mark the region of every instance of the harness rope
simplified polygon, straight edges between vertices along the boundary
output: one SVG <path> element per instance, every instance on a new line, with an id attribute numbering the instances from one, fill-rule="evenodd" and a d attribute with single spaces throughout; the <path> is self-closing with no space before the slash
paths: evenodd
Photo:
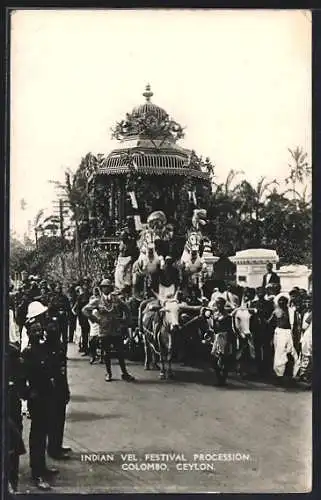
<path id="1" fill-rule="evenodd" d="M 155 339 L 154 333 L 146 327 L 143 325 L 144 334 L 148 333 L 147 334 L 155 340 L 153 341 L 158 341 L 159 344 L 159 338 Z M 160 356 L 160 352 L 157 351 L 155 345 L 154 347 L 154 343 L 146 337 L 145 336 L 146 340 L 155 353 Z"/>

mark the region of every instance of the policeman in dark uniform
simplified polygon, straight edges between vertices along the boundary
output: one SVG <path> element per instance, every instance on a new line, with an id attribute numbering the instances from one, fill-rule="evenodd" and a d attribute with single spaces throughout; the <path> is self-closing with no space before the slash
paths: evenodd
<path id="1" fill-rule="evenodd" d="M 68 453 L 71 449 L 62 447 L 66 414 L 66 405 L 68 404 L 70 397 L 69 384 L 68 386 L 66 359 L 64 347 L 60 340 L 60 330 L 59 319 L 53 318 L 49 318 L 46 324 L 46 344 L 52 357 L 54 377 L 54 389 L 52 395 L 52 406 L 55 410 L 51 412 L 51 417 L 48 430 L 48 446 L 47 451 L 49 456 L 56 460 L 65 460 L 69 458 Z"/>
<path id="2" fill-rule="evenodd" d="M 49 469 L 46 464 L 46 441 L 52 413 L 54 411 L 52 403 L 54 397 L 55 381 L 54 358 L 45 341 L 46 334 L 44 328 L 46 307 L 38 302 L 34 302 L 29 305 L 26 324 L 27 332 L 29 339 L 29 343 L 22 353 L 24 369 L 24 378 L 27 389 L 27 393 L 26 397 L 31 420 L 29 439 L 29 447 L 30 465 L 32 478 L 36 485 L 41 490 L 49 490 L 51 487 L 48 480 L 58 473 L 58 469 Z"/>
<path id="3" fill-rule="evenodd" d="M 70 303 L 68 297 L 63 293 L 61 284 L 57 282 L 54 292 L 49 299 L 48 312 L 51 317 L 57 317 L 57 323 L 59 330 L 60 336 L 62 340 L 62 344 L 65 354 L 67 353 L 68 341 L 68 329 L 69 319 L 72 315 Z"/>
<path id="4" fill-rule="evenodd" d="M 19 475 L 19 456 L 26 453 L 26 452 L 22 436 L 22 431 L 23 427 L 21 409 L 21 402 L 20 397 L 22 397 L 22 383 L 23 379 L 22 374 L 22 360 L 20 354 L 20 346 L 13 343 L 9 343 L 8 352 L 8 406 L 9 428 L 9 485 L 14 492 L 17 491 Z"/>

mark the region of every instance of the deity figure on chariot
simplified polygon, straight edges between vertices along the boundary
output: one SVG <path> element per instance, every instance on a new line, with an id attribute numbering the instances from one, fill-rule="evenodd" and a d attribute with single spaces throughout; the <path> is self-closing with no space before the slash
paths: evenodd
<path id="1" fill-rule="evenodd" d="M 167 217 L 163 211 L 154 211 L 148 216 L 146 225 L 139 236 L 128 228 L 122 231 L 120 248 L 115 271 L 115 286 L 120 290 L 127 286 L 133 286 L 133 295 L 143 298 L 151 297 L 152 290 L 158 293 L 158 284 L 157 279 L 160 271 L 164 270 L 166 257 L 171 256 L 174 264 L 176 260 L 180 275 L 180 284 L 187 295 L 190 288 L 197 286 L 201 291 L 207 272 L 207 267 L 203 257 L 203 252 L 208 242 L 201 229 L 206 224 L 207 212 L 203 209 L 196 209 L 193 214 L 191 227 L 187 234 L 185 246 L 180 259 L 175 257 L 175 246 L 174 229 L 172 225 L 167 223 Z"/>
<path id="2" fill-rule="evenodd" d="M 170 253 L 170 247 L 173 237 L 173 226 L 167 223 L 167 217 L 163 211 L 154 211 L 147 217 L 147 227 L 142 233 L 138 245 L 142 254 L 146 253 L 146 249 L 152 245 L 154 245 L 155 251 L 159 258 L 162 268 L 163 266 L 165 257 Z"/>
<path id="3" fill-rule="evenodd" d="M 154 211 L 148 216 L 146 228 L 142 230 L 141 234 L 138 241 L 138 246 L 140 253 L 138 258 L 133 267 L 133 281 L 134 293 L 143 292 L 144 296 L 148 295 L 146 288 L 153 289 L 157 288 L 156 277 L 159 270 L 164 268 L 165 262 L 165 257 L 171 253 L 171 248 L 173 244 L 173 237 L 174 231 L 173 226 L 167 223 L 167 218 L 164 212 L 160 211 Z"/>

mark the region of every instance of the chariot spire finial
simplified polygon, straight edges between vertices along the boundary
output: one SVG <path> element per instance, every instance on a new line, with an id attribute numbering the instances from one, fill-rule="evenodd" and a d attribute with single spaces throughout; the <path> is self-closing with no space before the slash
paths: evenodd
<path id="1" fill-rule="evenodd" d="M 150 84 L 147 84 L 146 87 L 145 91 L 142 95 L 145 97 L 147 102 L 150 102 L 151 97 L 154 95 L 152 91 L 151 92 L 151 88 Z"/>

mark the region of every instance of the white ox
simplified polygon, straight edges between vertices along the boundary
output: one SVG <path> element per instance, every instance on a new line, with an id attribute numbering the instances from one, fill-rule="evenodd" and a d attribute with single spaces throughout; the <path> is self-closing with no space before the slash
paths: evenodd
<path id="1" fill-rule="evenodd" d="M 150 358 L 153 354 L 153 365 L 157 366 L 155 362 L 155 354 L 159 355 L 161 364 L 160 378 L 171 378 L 173 374 L 171 365 L 173 353 L 173 338 L 174 332 L 179 328 L 179 320 L 180 306 L 176 295 L 168 297 L 163 300 L 157 295 L 158 302 L 149 302 L 142 313 L 142 333 L 144 341 L 145 353 L 145 368 L 149 369 Z M 167 361 L 167 369 L 165 367 Z"/>

